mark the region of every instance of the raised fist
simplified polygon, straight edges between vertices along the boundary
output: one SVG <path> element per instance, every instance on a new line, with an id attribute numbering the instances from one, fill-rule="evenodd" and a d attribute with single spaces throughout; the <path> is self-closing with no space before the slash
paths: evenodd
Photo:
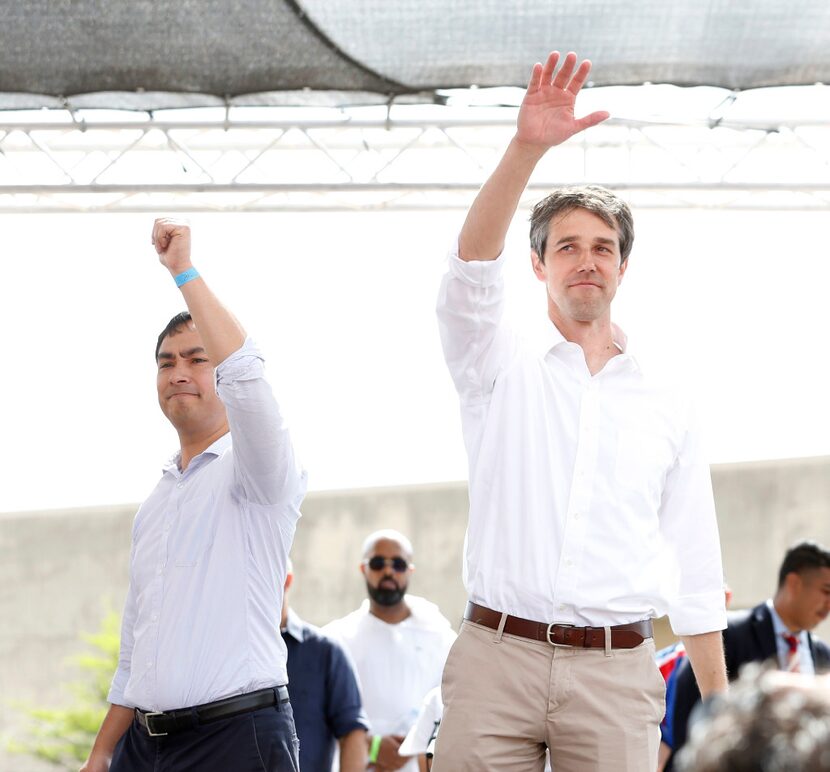
<path id="1" fill-rule="evenodd" d="M 186 221 L 174 218 L 157 218 L 154 223 L 152 234 L 152 241 L 161 262 L 174 276 L 192 267 L 191 258 L 191 241 L 190 226 Z"/>

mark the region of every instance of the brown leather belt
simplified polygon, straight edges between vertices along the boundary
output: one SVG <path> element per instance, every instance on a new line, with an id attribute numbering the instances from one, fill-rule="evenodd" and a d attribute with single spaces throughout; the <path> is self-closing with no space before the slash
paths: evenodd
<path id="1" fill-rule="evenodd" d="M 579 627 L 563 624 L 538 622 L 508 615 L 503 628 L 503 633 L 549 643 L 554 646 L 585 648 L 605 648 L 605 627 Z M 640 645 L 645 639 L 653 637 L 652 621 L 647 619 L 627 624 L 611 626 L 611 648 L 622 649 L 629 649 Z M 502 613 L 468 601 L 464 616 L 465 620 L 496 630 L 500 627 Z"/>

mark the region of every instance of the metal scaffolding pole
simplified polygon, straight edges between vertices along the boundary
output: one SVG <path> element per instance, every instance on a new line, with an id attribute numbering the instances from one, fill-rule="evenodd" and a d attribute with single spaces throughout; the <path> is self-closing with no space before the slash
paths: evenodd
<path id="1" fill-rule="evenodd" d="M 420 114 L 362 113 L 330 108 L 322 115 L 282 108 L 265 118 L 234 117 L 229 111 L 203 118 L 171 119 L 138 113 L 119 120 L 92 115 L 48 114 L 52 120 L 0 117 L 0 212 L 141 212 L 175 209 L 181 211 L 266 211 L 407 210 L 464 208 L 497 161 L 515 126 L 516 108 L 489 109 L 485 114 L 446 107 Z M 683 122 L 615 119 L 569 141 L 541 163 L 529 189 L 535 192 L 564 184 L 599 183 L 624 192 L 639 207 L 824 210 L 830 208 L 830 146 L 824 121 L 729 120 L 719 116 Z"/>

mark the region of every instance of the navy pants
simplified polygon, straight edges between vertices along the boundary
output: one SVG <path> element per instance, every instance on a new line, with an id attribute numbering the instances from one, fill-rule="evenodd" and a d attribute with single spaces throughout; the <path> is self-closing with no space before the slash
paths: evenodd
<path id="1" fill-rule="evenodd" d="M 203 724 L 168 736 L 150 737 L 136 720 L 116 745 L 109 772 L 299 772 L 298 750 L 299 744 L 295 729 L 292 710 L 289 701 L 281 704 L 233 717 Z"/>

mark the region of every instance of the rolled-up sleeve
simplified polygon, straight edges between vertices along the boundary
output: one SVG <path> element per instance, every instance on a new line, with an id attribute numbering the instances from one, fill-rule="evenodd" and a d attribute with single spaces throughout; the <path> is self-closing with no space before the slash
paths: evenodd
<path id="1" fill-rule="evenodd" d="M 216 367 L 216 386 L 218 395 L 226 407 L 232 439 L 236 471 L 247 497 L 254 503 L 268 505 L 286 502 L 299 504 L 306 491 L 306 475 L 295 455 L 287 424 L 265 375 L 264 359 L 249 337 L 240 348 Z"/>
<path id="2" fill-rule="evenodd" d="M 699 634 L 721 630 L 726 627 L 726 615 L 720 542 L 709 465 L 702 450 L 700 434 L 693 410 L 689 407 L 686 431 L 676 461 L 667 478 L 660 513 L 661 530 L 666 544 L 672 551 L 679 567 L 677 591 L 669 604 L 669 618 L 674 633 L 679 636 Z"/>
<path id="3" fill-rule="evenodd" d="M 459 258 L 457 244 L 448 256 L 448 268 L 441 285 L 436 308 L 441 339 L 446 362 L 462 403 L 470 403 L 487 397 L 492 390 L 498 373 L 513 349 L 514 335 L 501 327 L 504 309 L 504 284 L 502 276 L 503 257 L 490 261 L 464 261 Z"/>
<path id="4" fill-rule="evenodd" d="M 363 707 L 360 691 L 352 662 L 342 647 L 334 641 L 329 639 L 330 651 L 326 681 L 326 719 L 333 735 L 339 739 L 357 729 L 369 731 L 369 723 Z"/>

